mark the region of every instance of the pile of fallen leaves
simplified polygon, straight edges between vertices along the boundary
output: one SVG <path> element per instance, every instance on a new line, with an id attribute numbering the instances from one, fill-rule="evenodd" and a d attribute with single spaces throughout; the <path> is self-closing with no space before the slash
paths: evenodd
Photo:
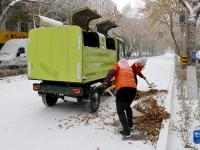
<path id="1" fill-rule="evenodd" d="M 116 117 L 116 112 L 111 112 L 111 108 L 112 109 L 109 105 L 107 105 L 103 107 L 105 108 L 100 108 L 99 111 L 96 112 L 91 114 L 79 114 L 75 116 L 69 116 L 68 118 L 64 119 L 62 119 L 58 120 L 58 128 L 61 129 L 68 129 L 72 128 L 76 126 L 87 126 L 93 124 L 97 124 L 99 125 L 95 128 L 97 129 L 104 130 L 106 126 L 110 126 L 112 124 L 106 121 L 109 119 L 115 120 L 114 119 L 115 115 Z M 56 118 L 55 120 L 57 120 Z"/>
<path id="2" fill-rule="evenodd" d="M 168 90 L 161 90 L 155 89 L 151 89 L 147 91 L 143 91 L 137 90 L 137 93 L 134 99 L 137 100 L 142 98 L 151 97 L 156 95 L 160 93 L 165 93 L 166 95 L 167 91 Z"/>
<path id="3" fill-rule="evenodd" d="M 145 115 L 135 118 L 134 121 L 136 126 L 143 131 L 143 135 L 145 140 L 150 141 L 153 143 L 155 143 L 158 139 L 160 130 L 162 126 L 162 121 L 168 119 L 170 116 L 170 114 L 166 111 L 164 107 L 158 105 L 157 101 L 155 98 L 151 97 L 148 98 L 143 100 L 133 107 L 135 109 L 144 114 Z M 161 91 L 156 90 L 152 91 L 147 91 L 145 95 L 145 91 L 143 91 L 144 96 L 151 95 L 152 93 L 165 92 L 167 91 Z M 144 98 L 140 92 L 141 99 L 142 97 Z"/>
<path id="4" fill-rule="evenodd" d="M 0 78 L 5 77 L 14 76 L 24 74 L 28 73 L 27 72 L 27 68 L 25 67 L 15 67 L 11 68 L 0 68 Z"/>
<path id="5" fill-rule="evenodd" d="M 138 103 L 132 107 L 145 115 L 141 116 L 138 117 L 134 118 L 133 117 L 134 124 L 139 130 L 139 134 L 142 138 L 142 140 L 150 141 L 155 144 L 158 139 L 160 130 L 162 126 L 162 121 L 169 118 L 170 114 L 166 111 L 164 107 L 158 105 L 157 101 L 155 97 L 159 98 L 160 100 L 159 96 L 163 96 L 164 100 L 167 93 L 167 91 L 166 90 L 162 90 L 152 89 L 148 91 L 138 91 L 137 95 L 137 99 Z M 113 126 L 117 128 L 121 126 L 119 120 L 115 120 L 115 118 L 118 118 L 116 112 L 114 111 L 113 113 L 113 106 L 106 105 L 108 106 L 100 107 L 100 108 L 96 113 L 92 114 L 81 114 L 74 116 L 70 116 L 65 119 L 60 119 L 58 122 L 58 128 L 61 129 L 67 129 L 72 128 L 76 126 L 87 126 L 91 124 L 97 124 L 94 129 L 105 130 L 110 130 L 109 126 Z"/>

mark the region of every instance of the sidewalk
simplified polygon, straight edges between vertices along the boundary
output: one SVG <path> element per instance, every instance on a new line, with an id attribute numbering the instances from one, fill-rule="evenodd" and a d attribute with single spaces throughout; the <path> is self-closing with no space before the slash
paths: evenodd
<path id="1" fill-rule="evenodd" d="M 194 67 L 189 67 L 186 69 L 182 69 L 180 64 L 176 59 L 176 67 L 175 71 L 176 75 L 175 77 L 173 90 L 172 101 L 171 113 L 170 126 L 168 141 L 168 145 L 167 149 L 170 150 L 174 150 L 193 149 L 200 149 L 199 145 L 193 143 L 193 131 L 199 129 L 200 129 L 199 124 L 200 126 L 200 118 L 199 113 L 200 115 L 199 107 L 200 107 L 199 103 L 198 94 L 197 83 L 197 79 L 195 75 L 196 71 Z"/>

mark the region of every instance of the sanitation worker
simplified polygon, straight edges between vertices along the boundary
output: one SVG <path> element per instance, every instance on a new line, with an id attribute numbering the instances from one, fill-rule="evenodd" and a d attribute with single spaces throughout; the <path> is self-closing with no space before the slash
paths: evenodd
<path id="1" fill-rule="evenodd" d="M 146 78 L 142 73 L 141 71 L 144 69 L 146 64 L 147 60 L 146 58 L 142 58 L 133 63 L 131 67 L 134 73 L 135 80 L 136 82 L 136 86 L 138 82 L 137 78 L 137 74 L 138 75 L 145 80 L 146 80 Z"/>
<path id="2" fill-rule="evenodd" d="M 117 91 L 116 98 L 116 103 L 117 113 L 123 129 L 123 130 L 119 132 L 124 136 L 130 137 L 130 130 L 132 126 L 133 128 L 133 124 L 132 120 L 133 116 L 132 110 L 130 106 L 136 94 L 137 89 L 136 88 L 136 84 L 133 71 L 131 67 L 125 59 L 121 59 L 118 63 L 114 65 L 112 69 L 108 72 L 107 76 L 104 81 L 104 83 L 103 83 L 105 87 L 109 84 L 113 76 L 114 78 L 115 76 L 115 83 Z"/>

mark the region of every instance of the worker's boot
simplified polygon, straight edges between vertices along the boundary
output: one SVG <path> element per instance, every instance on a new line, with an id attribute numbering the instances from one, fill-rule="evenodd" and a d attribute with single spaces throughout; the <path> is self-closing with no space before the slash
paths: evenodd
<path id="1" fill-rule="evenodd" d="M 133 129 L 133 124 L 132 120 L 130 121 L 128 121 L 129 128 L 132 129 Z"/>
<path id="2" fill-rule="evenodd" d="M 130 130 L 124 130 L 120 131 L 121 134 L 126 137 L 130 137 Z"/>

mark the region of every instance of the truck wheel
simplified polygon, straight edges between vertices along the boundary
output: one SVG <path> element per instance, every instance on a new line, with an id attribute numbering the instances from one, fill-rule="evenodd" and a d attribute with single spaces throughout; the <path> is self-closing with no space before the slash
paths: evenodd
<path id="1" fill-rule="evenodd" d="M 44 104 L 45 105 L 50 107 L 56 104 L 58 97 L 54 95 L 48 94 L 43 94 L 42 96 L 42 100 Z"/>
<path id="2" fill-rule="evenodd" d="M 100 102 L 100 91 L 98 90 L 95 90 L 91 91 L 91 92 L 89 96 L 89 105 L 88 103 L 89 108 L 89 112 L 92 113 L 96 112 L 98 110 Z"/>

